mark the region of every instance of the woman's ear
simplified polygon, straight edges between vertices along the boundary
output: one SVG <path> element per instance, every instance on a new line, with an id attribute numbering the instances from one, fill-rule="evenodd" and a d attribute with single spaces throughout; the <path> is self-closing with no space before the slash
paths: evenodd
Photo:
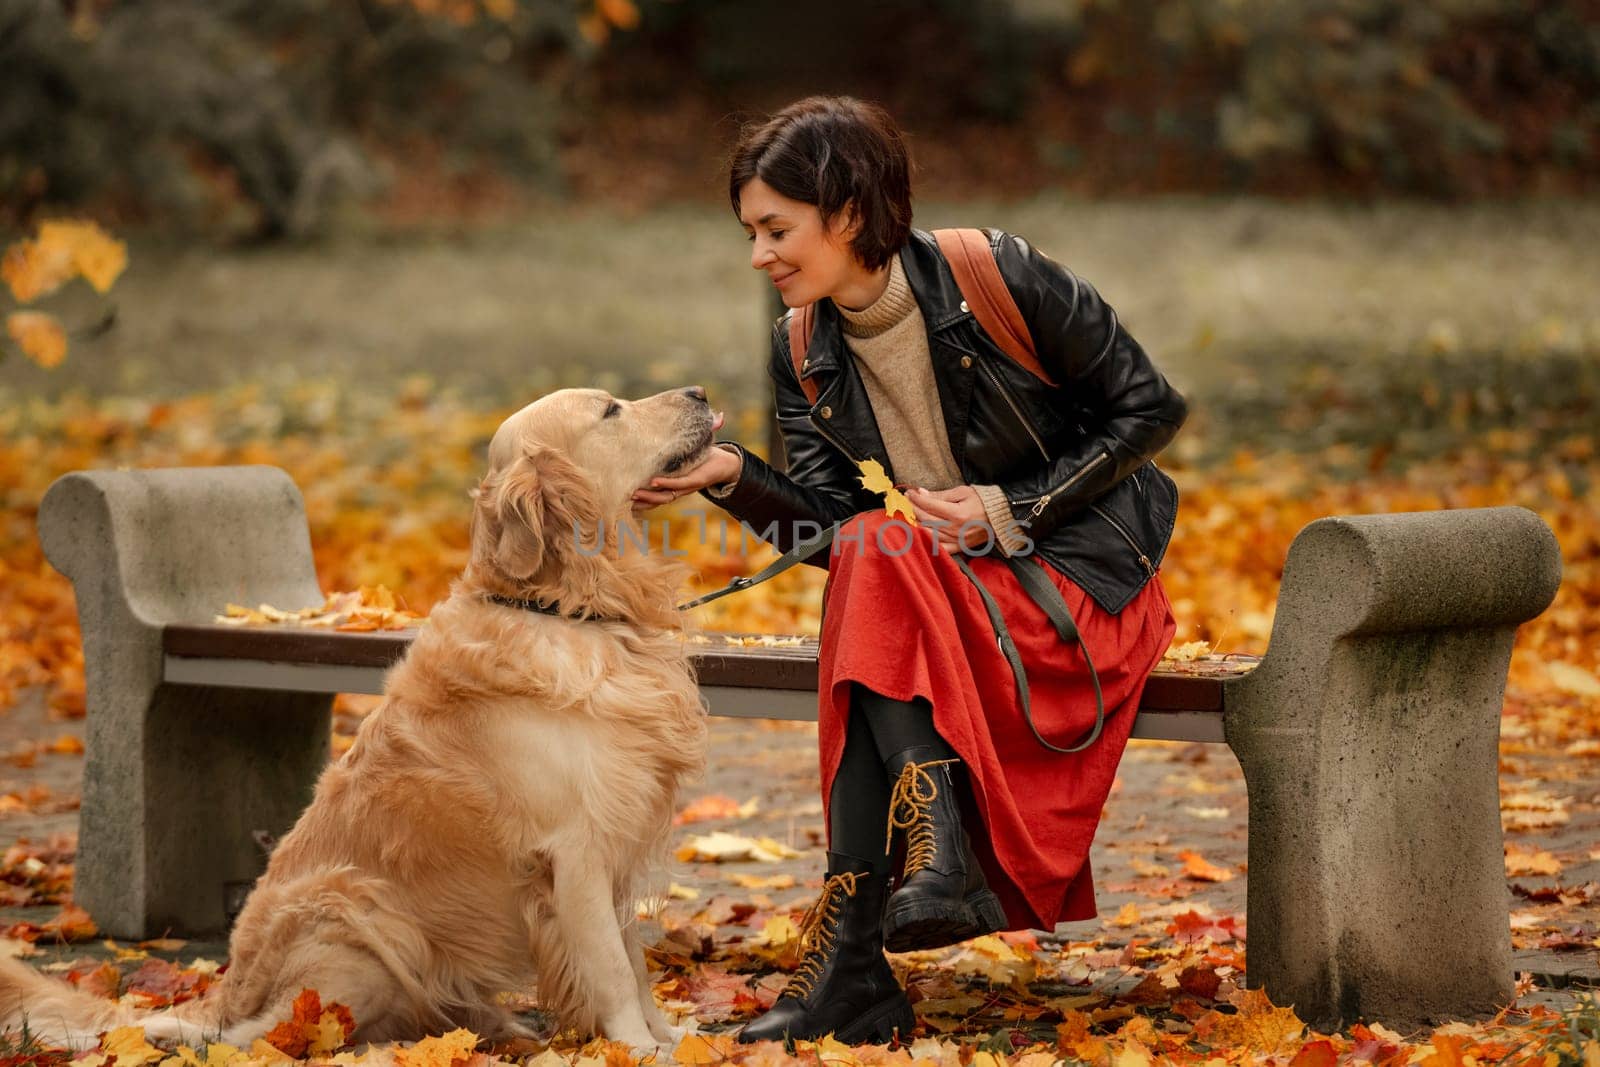
<path id="1" fill-rule="evenodd" d="M 863 228 L 863 221 L 857 207 L 857 202 L 852 199 L 847 201 L 830 222 L 830 227 L 836 241 L 842 244 L 848 244 L 854 241 Z"/>
<path id="2" fill-rule="evenodd" d="M 489 474 L 474 494 L 476 501 L 472 529 L 472 558 L 492 563 L 508 577 L 523 581 L 533 578 L 547 563 L 560 558 L 569 538 L 591 544 L 604 536 L 592 487 L 568 458 L 552 448 L 539 448 L 517 458 L 508 468 Z"/>

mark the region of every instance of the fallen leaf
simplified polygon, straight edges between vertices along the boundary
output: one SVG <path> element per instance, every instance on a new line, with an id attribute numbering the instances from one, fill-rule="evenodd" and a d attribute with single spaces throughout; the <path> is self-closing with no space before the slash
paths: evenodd
<path id="1" fill-rule="evenodd" d="M 1211 882 L 1222 882 L 1230 880 L 1235 876 L 1233 871 L 1210 863 L 1200 853 L 1188 850 L 1178 852 L 1178 858 L 1184 861 L 1183 876 L 1192 880 Z"/>

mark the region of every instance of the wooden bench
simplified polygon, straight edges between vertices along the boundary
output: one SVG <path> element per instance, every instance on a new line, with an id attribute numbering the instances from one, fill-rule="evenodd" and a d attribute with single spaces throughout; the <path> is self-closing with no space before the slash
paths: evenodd
<path id="1" fill-rule="evenodd" d="M 413 631 L 348 633 L 306 628 L 256 628 L 200 623 L 163 626 L 163 680 L 177 685 L 325 693 L 382 693 L 384 671 L 406 653 Z M 813 721 L 817 718 L 818 644 L 812 637 L 795 644 L 769 645 L 737 643 L 743 635 L 708 634 L 690 646 L 690 655 L 709 714 L 716 716 Z M 1240 656 L 1187 668 L 1171 667 L 1154 672 L 1146 687 L 1133 737 L 1223 743 L 1223 680 L 1244 674 L 1260 661 L 1257 657 Z"/>
<path id="2" fill-rule="evenodd" d="M 1513 978 L 1497 787 L 1498 723 L 1515 627 L 1549 606 L 1560 580 L 1560 554 L 1549 528 L 1525 508 L 1499 508 L 1323 519 L 1301 530 L 1288 555 L 1268 655 L 1209 675 L 1164 670 L 1151 677 L 1133 736 L 1227 743 L 1243 767 L 1249 795 L 1249 981 L 1322 1028 L 1364 1016 L 1399 1025 L 1487 1012 L 1510 998 Z M 234 629 L 208 622 L 226 601 L 294 608 L 321 603 L 300 494 L 285 473 L 271 467 L 75 472 L 56 481 L 40 506 L 39 529 L 49 560 L 74 582 L 83 634 L 88 692 L 87 746 L 75 896 L 107 933 L 124 938 L 215 932 L 225 925 L 225 885 L 254 879 L 263 865 L 252 832 L 282 832 L 297 818 L 329 753 L 331 693 L 381 691 L 383 673 L 406 649 L 408 634 Z M 711 636 L 691 654 L 711 714 L 796 719 L 815 718 L 816 643 L 785 647 L 731 645 Z"/>

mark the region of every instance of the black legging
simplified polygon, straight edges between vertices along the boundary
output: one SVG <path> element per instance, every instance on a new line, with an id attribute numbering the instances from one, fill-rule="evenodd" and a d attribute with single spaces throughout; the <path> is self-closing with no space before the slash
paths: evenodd
<path id="1" fill-rule="evenodd" d="M 830 849 L 872 863 L 876 874 L 887 874 L 890 858 L 883 852 L 891 784 L 884 766 L 891 756 L 918 746 L 934 749 L 937 759 L 955 758 L 955 753 L 934 728 L 930 703 L 919 696 L 908 702 L 892 699 L 853 681 L 846 741 L 829 798 Z"/>

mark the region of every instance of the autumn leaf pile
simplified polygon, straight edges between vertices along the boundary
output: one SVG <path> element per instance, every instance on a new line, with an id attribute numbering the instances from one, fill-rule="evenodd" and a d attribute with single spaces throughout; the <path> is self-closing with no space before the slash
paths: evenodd
<path id="1" fill-rule="evenodd" d="M 1106 1067 L 1140 1067 L 1158 1062 L 1326 1067 L 1334 1062 L 1462 1067 L 1505 1060 L 1600 1067 L 1600 1047 L 1570 1015 L 1513 1010 L 1490 1022 L 1399 1035 L 1375 1024 L 1322 1035 L 1245 985 L 1245 920 L 1183 901 L 1183 889 L 1234 877 L 1196 851 L 1178 851 L 1149 881 L 1177 887 L 1102 918 L 1117 940 L 1062 941 L 1007 934 L 947 950 L 893 957 L 925 1025 L 902 1049 L 847 1048 L 831 1042 L 737 1048 L 723 1031 L 769 1006 L 796 962 L 802 910 L 816 888 L 759 869 L 785 857 L 785 844 L 736 832 L 751 806 L 726 798 L 687 798 L 682 823 L 723 821 L 679 845 L 688 860 L 737 867 L 736 896 L 677 887 L 670 907 L 656 911 L 652 962 L 665 973 L 656 991 L 671 1012 L 702 1027 L 671 1054 L 678 1063 L 808 1063 L 1039 1067 L 1065 1058 Z M 322 588 L 349 592 L 320 617 L 368 625 L 358 611 L 425 614 L 466 562 L 469 499 L 500 412 L 479 410 L 439 395 L 420 378 L 393 395 L 353 394 L 314 382 L 163 401 L 28 402 L 0 411 L 0 704 L 38 686 L 59 719 L 83 715 L 83 665 L 70 586 L 43 561 L 34 528 L 38 502 L 54 477 L 73 469 L 262 463 L 285 467 L 303 491 Z M 1162 572 L 1179 620 L 1178 644 L 1202 641 L 1221 652 L 1264 652 L 1286 549 L 1298 529 L 1321 515 L 1516 504 L 1533 508 L 1557 532 L 1566 578 L 1553 607 L 1518 635 L 1503 726 L 1502 782 L 1508 877 L 1524 887 L 1510 919 L 1518 945 L 1594 953 L 1596 933 L 1562 917 L 1600 897 L 1600 887 L 1563 882 L 1563 868 L 1588 857 L 1526 843 L 1570 818 L 1575 783 L 1600 768 L 1600 461 L 1589 437 L 1548 441 L 1501 431 L 1396 471 L 1355 449 L 1266 458 L 1244 454 L 1208 468 L 1169 467 L 1184 494 L 1179 524 Z M 155 1050 L 138 1034 L 110 1032 L 93 1062 L 251 1065 L 296 1060 L 480 1067 L 496 1060 L 601 1067 L 629 1067 L 637 1058 L 622 1047 L 558 1034 L 548 1048 L 485 1047 L 463 1031 L 404 1049 L 349 1050 L 345 1020 L 334 1007 L 306 1001 L 263 1048 Z M 758 569 L 774 555 L 731 528 L 719 539 L 720 513 L 692 497 L 650 516 L 653 547 L 664 537 L 697 571 L 693 595 Z M 799 567 L 771 583 L 700 609 L 708 630 L 816 634 L 823 572 Z M 65 901 L 66 861 L 60 843 L 11 850 L 0 864 L 0 881 L 21 901 Z M 179 979 L 154 966 L 139 982 L 90 967 L 74 980 L 107 996 L 129 996 L 150 985 L 195 996 L 206 968 Z M 0 1066 L 67 1062 L 65 1055 L 16 1047 Z M 96 936 L 71 918 L 33 938 Z"/>

